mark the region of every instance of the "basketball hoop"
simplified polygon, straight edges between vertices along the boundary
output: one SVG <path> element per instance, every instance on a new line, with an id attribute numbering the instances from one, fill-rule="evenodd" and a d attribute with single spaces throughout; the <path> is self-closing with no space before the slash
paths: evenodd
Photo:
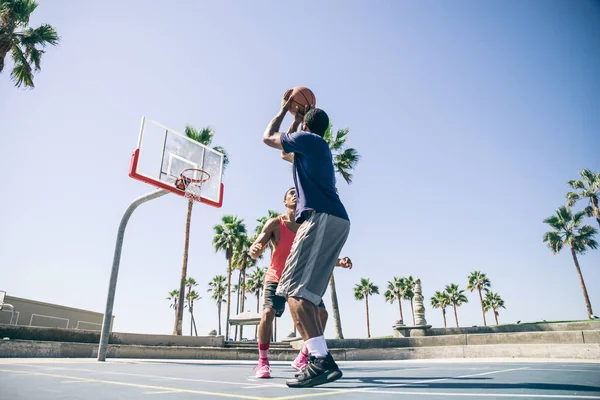
<path id="1" fill-rule="evenodd" d="M 175 185 L 179 190 L 185 191 L 185 197 L 195 201 L 201 201 L 202 184 L 210 179 L 210 174 L 202 169 L 194 168 L 189 168 L 182 171 L 179 178 L 176 180 Z"/>

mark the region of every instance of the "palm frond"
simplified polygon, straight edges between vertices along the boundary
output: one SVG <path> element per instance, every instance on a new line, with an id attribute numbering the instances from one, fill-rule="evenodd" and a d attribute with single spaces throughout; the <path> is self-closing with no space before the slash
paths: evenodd
<path id="1" fill-rule="evenodd" d="M 580 198 L 579 194 L 578 194 L 574 192 L 568 192 L 566 195 L 567 200 L 567 205 L 570 207 L 574 206 L 575 204 Z"/>
<path id="2" fill-rule="evenodd" d="M 25 46 L 38 46 L 45 47 L 48 45 L 57 45 L 60 40 L 58 36 L 57 32 L 50 24 L 44 24 L 36 28 L 30 28 L 25 31 L 22 36 L 20 42 Z"/>
<path id="3" fill-rule="evenodd" d="M 14 46 L 11 50 L 11 55 L 15 64 L 11 73 L 11 78 L 15 83 L 17 87 L 21 87 L 23 84 L 26 87 L 34 88 L 32 70 L 25 56 L 21 50 L 18 46 Z"/>
<path id="4" fill-rule="evenodd" d="M 590 169 L 586 168 L 581 171 L 580 170 L 580 175 L 590 188 L 593 187 L 596 182 L 596 174 L 593 173 Z"/>
<path id="5" fill-rule="evenodd" d="M 323 137 L 323 138 L 329 146 L 331 146 L 332 134 L 332 124 L 330 123 Z"/>
<path id="6" fill-rule="evenodd" d="M 569 180 L 567 183 L 568 185 L 574 189 L 583 189 L 585 186 L 583 182 L 579 180 Z"/>
<path id="7" fill-rule="evenodd" d="M 543 238 L 543 242 L 547 243 L 549 248 L 553 251 L 554 254 L 558 254 L 562 248 L 564 243 L 561 236 L 558 232 L 548 232 L 544 234 Z"/>
<path id="8" fill-rule="evenodd" d="M 39 5 L 33 0 L 5 0 L 0 2 L 0 25 L 5 26 L 14 26 L 16 27 L 28 25 L 30 16 L 37 7 Z"/>

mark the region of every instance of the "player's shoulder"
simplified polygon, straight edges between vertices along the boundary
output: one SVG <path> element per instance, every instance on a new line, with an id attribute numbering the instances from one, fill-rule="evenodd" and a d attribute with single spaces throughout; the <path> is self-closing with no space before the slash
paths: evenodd
<path id="1" fill-rule="evenodd" d="M 279 228 L 280 222 L 280 217 L 278 216 L 269 219 L 266 224 L 266 227 L 273 229 Z"/>

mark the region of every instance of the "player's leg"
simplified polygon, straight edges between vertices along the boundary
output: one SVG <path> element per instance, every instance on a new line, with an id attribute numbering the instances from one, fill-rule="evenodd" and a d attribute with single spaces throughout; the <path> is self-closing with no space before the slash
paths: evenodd
<path id="1" fill-rule="evenodd" d="M 277 287 L 277 282 L 265 282 L 263 293 L 263 311 L 258 330 L 259 361 L 255 369 L 257 378 L 270 378 L 270 366 L 268 357 L 273 321 L 276 316 L 281 316 L 285 309 L 285 299 L 274 294 Z"/>
<path id="2" fill-rule="evenodd" d="M 328 214 L 311 212 L 307 219 L 300 227 L 298 231 L 279 284 L 278 294 L 288 297 L 290 311 L 312 357 L 308 367 L 304 369 L 302 374 L 297 381 L 287 381 L 289 387 L 310 387 L 333 381 L 340 378 L 342 374 L 327 349 L 318 312 L 318 306 L 326 289 L 335 264 L 348 235 L 350 225 L 348 221 Z"/>
<path id="3" fill-rule="evenodd" d="M 310 353 L 305 343 L 303 347 L 291 365 L 294 370 L 298 371 L 302 371 L 308 364 Z M 328 313 L 322 300 L 318 308 L 318 317 L 322 333 L 324 331 L 328 317 Z"/>

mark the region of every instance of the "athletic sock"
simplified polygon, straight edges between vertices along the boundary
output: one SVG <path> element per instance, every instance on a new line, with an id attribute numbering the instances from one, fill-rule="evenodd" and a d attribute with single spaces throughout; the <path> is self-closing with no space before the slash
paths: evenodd
<path id="1" fill-rule="evenodd" d="M 259 356 L 260 360 L 268 360 L 268 354 L 269 344 L 263 344 L 259 343 Z"/>
<path id="2" fill-rule="evenodd" d="M 305 343 L 308 350 L 312 356 L 321 358 L 327 356 L 328 352 L 327 345 L 324 336 L 319 336 L 307 340 Z"/>

